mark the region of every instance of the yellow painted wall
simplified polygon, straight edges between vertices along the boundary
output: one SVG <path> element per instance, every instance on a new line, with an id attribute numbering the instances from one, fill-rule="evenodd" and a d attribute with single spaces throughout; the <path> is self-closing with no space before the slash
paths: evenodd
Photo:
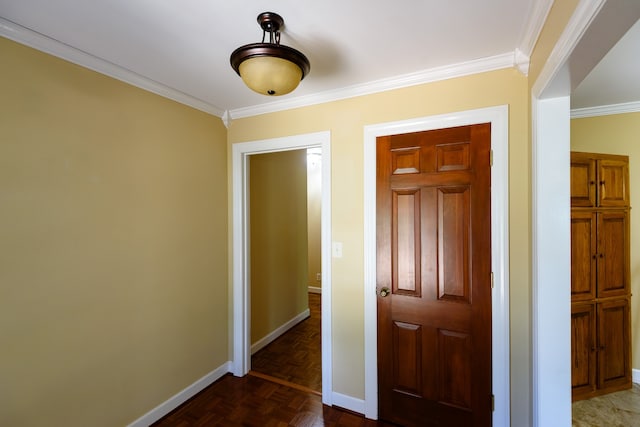
<path id="1" fill-rule="evenodd" d="M 562 0 L 560 1 L 554 1 L 530 58 L 529 78 L 530 88 L 534 85 L 539 76 L 551 53 L 561 35 L 575 10 L 580 0 Z"/>
<path id="2" fill-rule="evenodd" d="M 250 191 L 251 303 L 251 340 L 252 344 L 261 339 L 298 315 L 308 309 L 307 261 L 307 188 L 306 149 L 251 155 L 249 159 Z"/>
<path id="3" fill-rule="evenodd" d="M 0 38 L 0 337 L 0 426 L 125 426 L 228 360 L 226 130 L 217 118 L 4 39 Z"/>
<path id="4" fill-rule="evenodd" d="M 509 104 L 509 185 L 511 305 L 511 355 L 512 419 L 521 421 L 530 419 L 531 384 L 530 283 L 530 159 L 528 113 L 528 79 L 514 69 L 502 70 L 302 108 L 236 120 L 231 125 L 228 132 L 228 140 L 230 144 L 327 130 L 331 130 L 332 194 L 332 240 L 343 242 L 343 258 L 332 258 L 332 296 L 333 324 L 340 326 L 333 328 L 333 384 L 335 392 L 364 399 L 363 225 L 363 127 L 367 125 L 498 105 Z"/>
<path id="5" fill-rule="evenodd" d="M 577 151 L 625 155 L 629 155 L 631 212 L 630 220 L 631 228 L 631 274 L 632 306 L 632 343 L 633 369 L 640 369 L 640 314 L 638 297 L 640 297 L 640 113 L 628 113 L 571 120 L 571 150 Z"/>
<path id="6" fill-rule="evenodd" d="M 312 154 L 308 155 L 307 168 L 307 211 L 308 233 L 308 285 L 312 287 L 321 287 L 321 280 L 318 280 L 317 274 L 322 272 L 321 263 L 321 224 L 322 192 L 321 155 L 319 149 L 313 149 Z"/>

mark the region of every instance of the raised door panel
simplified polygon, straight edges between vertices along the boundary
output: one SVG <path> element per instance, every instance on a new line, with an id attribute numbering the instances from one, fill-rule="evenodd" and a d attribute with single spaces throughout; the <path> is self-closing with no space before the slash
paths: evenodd
<path id="1" fill-rule="evenodd" d="M 393 348 L 402 350 L 397 352 L 393 362 L 393 368 L 394 390 L 405 394 L 414 396 L 419 398 L 422 397 L 423 388 L 422 381 L 423 376 L 421 371 L 422 367 L 422 357 L 423 327 L 420 325 L 411 324 L 403 322 L 394 321 L 393 326 Z"/>
<path id="2" fill-rule="evenodd" d="M 629 302 L 627 298 L 598 303 L 598 388 L 612 390 L 627 388 L 631 385 L 630 348 L 630 317 Z"/>
<path id="3" fill-rule="evenodd" d="M 595 161 L 585 153 L 571 152 L 570 174 L 571 190 L 571 206 L 576 207 L 594 207 L 596 204 L 596 170 Z"/>
<path id="4" fill-rule="evenodd" d="M 598 203 L 600 207 L 623 207 L 629 205 L 629 201 L 628 184 L 629 180 L 628 161 L 612 159 L 600 159 L 598 163 Z"/>
<path id="5" fill-rule="evenodd" d="M 596 280 L 597 276 L 596 271 L 597 264 L 596 259 L 597 250 L 596 225 L 596 214 L 591 212 L 577 211 L 573 210 L 571 214 L 571 293 L 572 301 L 579 301 L 590 300 L 596 297 Z"/>
<path id="6" fill-rule="evenodd" d="M 602 298 L 620 296 L 626 296 L 629 292 L 629 243 L 628 216 L 627 212 L 603 212 L 598 214 L 598 274 L 597 297 Z"/>
<path id="7" fill-rule="evenodd" d="M 470 228 L 469 224 L 470 212 L 469 204 L 470 190 L 468 186 L 448 187 L 438 189 L 438 268 L 438 298 L 442 300 L 449 300 L 469 303 L 470 293 L 469 258 L 469 234 Z"/>
<path id="8" fill-rule="evenodd" d="M 472 409 L 471 389 L 468 385 L 472 377 L 471 372 L 472 366 L 471 362 L 472 356 L 471 334 L 441 329 L 438 332 L 438 345 L 439 349 L 438 366 L 439 375 L 438 382 L 439 395 L 438 400 L 442 403 L 468 411 Z"/>
<path id="9" fill-rule="evenodd" d="M 392 196 L 392 275 L 393 293 L 416 296 L 421 296 L 421 268 L 420 263 L 421 259 L 420 240 L 420 191 L 417 189 L 393 191 Z"/>
<path id="10" fill-rule="evenodd" d="M 572 395 L 574 400 L 594 392 L 596 388 L 596 326 L 595 305 L 592 303 L 573 303 L 571 313 L 571 363 Z"/>

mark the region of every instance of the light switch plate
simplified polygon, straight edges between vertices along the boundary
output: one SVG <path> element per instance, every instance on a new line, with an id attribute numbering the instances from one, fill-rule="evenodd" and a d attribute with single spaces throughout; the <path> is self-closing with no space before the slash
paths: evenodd
<path id="1" fill-rule="evenodd" d="M 333 242 L 332 245 L 332 256 L 335 258 L 342 258 L 343 254 L 343 249 L 342 242 Z"/>

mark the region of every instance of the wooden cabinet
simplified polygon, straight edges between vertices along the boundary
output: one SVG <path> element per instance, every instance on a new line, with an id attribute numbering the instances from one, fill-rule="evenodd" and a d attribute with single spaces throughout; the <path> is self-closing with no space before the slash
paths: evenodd
<path id="1" fill-rule="evenodd" d="M 628 298 L 614 298 L 601 303 L 585 302 L 573 303 L 571 312 L 572 380 L 573 401 L 631 387 L 630 330 L 630 302 Z"/>
<path id="2" fill-rule="evenodd" d="M 629 232 L 628 210 L 598 211 L 572 209 L 571 216 L 571 289 L 572 302 L 591 300 L 595 298 L 602 298 L 628 295 L 630 287 Z"/>
<path id="3" fill-rule="evenodd" d="M 618 296 L 627 296 L 630 292 L 630 263 L 629 252 L 630 248 L 628 218 L 629 212 L 625 211 L 605 211 L 597 214 L 597 248 L 598 252 L 597 259 L 597 297 L 602 298 Z"/>
<path id="4" fill-rule="evenodd" d="M 629 193 L 628 184 L 629 180 L 628 161 L 627 156 L 572 152 L 571 157 L 571 207 L 629 207 Z"/>
<path id="5" fill-rule="evenodd" d="M 597 338 L 596 343 L 598 347 L 598 376 L 597 381 L 598 389 L 612 391 L 631 387 L 630 344 L 630 306 L 628 298 L 618 298 L 597 304 Z"/>
<path id="6" fill-rule="evenodd" d="M 572 353 L 571 357 L 572 381 L 572 393 L 575 399 L 576 396 L 586 396 L 596 391 L 596 373 L 597 369 L 596 360 L 596 312 L 594 303 L 572 303 L 571 316 L 571 343 Z"/>
<path id="7" fill-rule="evenodd" d="M 630 317 L 629 198 L 628 157 L 618 156 L 571 152 L 571 300 L 572 391 L 573 401 L 631 387 L 631 329 Z"/>

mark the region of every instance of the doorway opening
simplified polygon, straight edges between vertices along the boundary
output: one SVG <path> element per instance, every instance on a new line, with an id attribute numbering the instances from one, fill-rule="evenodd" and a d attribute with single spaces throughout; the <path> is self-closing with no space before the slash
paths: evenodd
<path id="1" fill-rule="evenodd" d="M 310 148 L 249 155 L 250 274 L 251 326 L 251 369 L 250 374 L 317 394 L 321 393 L 321 275 L 321 148 Z"/>
<path id="2" fill-rule="evenodd" d="M 250 371 L 251 363 L 251 266 L 249 165 L 251 155 L 315 148 L 321 149 L 321 208 L 320 229 L 321 275 L 320 280 L 322 284 L 321 303 L 321 339 L 322 399 L 324 404 L 332 405 L 331 327 L 331 234 L 330 131 L 234 144 L 232 148 L 232 172 L 233 284 L 231 308 L 233 312 L 233 348 L 232 371 L 235 376 L 244 376 Z"/>

